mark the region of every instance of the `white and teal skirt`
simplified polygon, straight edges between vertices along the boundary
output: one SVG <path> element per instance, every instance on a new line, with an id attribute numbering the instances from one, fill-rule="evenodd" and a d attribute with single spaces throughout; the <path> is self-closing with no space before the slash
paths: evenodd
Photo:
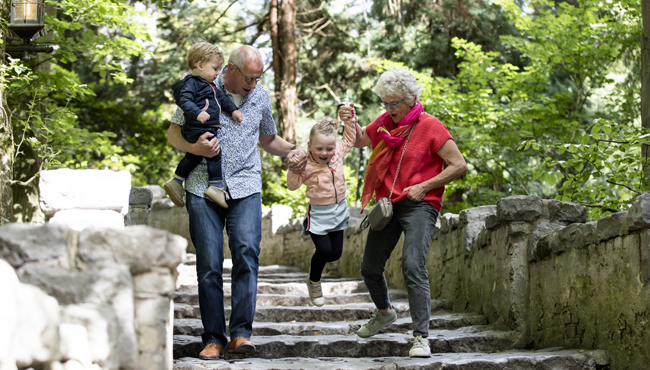
<path id="1" fill-rule="evenodd" d="M 349 217 L 349 213 L 347 203 L 345 199 L 337 204 L 327 205 L 315 205 L 309 204 L 303 223 L 303 228 L 302 235 L 309 235 L 309 233 L 320 235 L 324 235 L 330 232 L 335 231 L 343 230 L 348 227 Z"/>

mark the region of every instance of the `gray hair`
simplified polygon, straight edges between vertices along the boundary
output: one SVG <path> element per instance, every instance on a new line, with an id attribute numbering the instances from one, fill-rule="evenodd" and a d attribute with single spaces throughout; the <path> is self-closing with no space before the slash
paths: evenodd
<path id="1" fill-rule="evenodd" d="M 397 96 L 404 100 L 406 103 L 411 104 L 418 100 L 422 92 L 422 89 L 416 80 L 413 74 L 406 70 L 391 69 L 385 72 L 381 75 L 374 88 L 375 93 L 383 98 L 390 95 Z"/>
<path id="2" fill-rule="evenodd" d="M 235 48 L 230 54 L 228 62 L 233 64 L 242 70 L 246 59 L 249 58 L 254 60 L 258 60 L 263 63 L 262 57 L 259 51 L 255 48 L 251 46 L 247 45 L 242 45 Z"/>

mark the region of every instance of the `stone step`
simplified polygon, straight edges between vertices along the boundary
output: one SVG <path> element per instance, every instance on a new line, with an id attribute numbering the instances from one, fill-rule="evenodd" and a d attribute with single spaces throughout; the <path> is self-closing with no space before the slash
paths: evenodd
<path id="1" fill-rule="evenodd" d="M 275 274 L 294 273 L 298 273 L 302 272 L 299 268 L 295 267 L 288 266 L 274 265 L 270 265 L 266 266 L 259 266 L 259 274 Z M 196 256 L 192 254 L 188 254 L 186 260 L 180 265 L 179 265 L 178 269 L 181 274 L 185 272 L 192 273 L 189 271 L 194 271 L 194 276 L 196 269 Z M 223 274 L 230 274 L 232 270 L 232 259 L 224 259 L 223 268 Z"/>
<path id="2" fill-rule="evenodd" d="M 308 295 L 267 294 L 257 294 L 257 306 L 310 306 L 311 304 Z M 371 296 L 367 293 L 354 293 L 350 294 L 332 295 L 325 296 L 325 305 L 338 305 L 354 303 L 367 303 L 371 302 Z M 192 305 L 199 305 L 198 293 L 192 293 L 176 292 L 173 299 L 175 303 L 182 303 Z M 389 296 L 391 301 L 407 300 L 407 296 L 406 291 L 400 290 L 389 290 Z M 224 301 L 227 306 L 231 305 L 231 294 L 224 294 Z"/>
<path id="3" fill-rule="evenodd" d="M 370 318 L 375 308 L 374 303 L 356 303 L 358 304 L 336 305 L 327 305 L 320 307 L 294 307 L 264 306 L 256 308 L 255 317 L 255 321 L 262 322 L 311 322 L 318 321 L 322 322 L 345 321 L 366 320 Z M 190 305 L 179 303 L 174 303 L 174 319 L 190 318 L 201 319 L 199 305 Z M 410 316 L 409 306 L 407 302 L 391 302 L 399 318 Z M 442 301 L 432 300 L 432 313 L 442 308 Z M 226 320 L 228 320 L 231 312 L 231 307 L 227 306 L 225 309 Z"/>
<path id="4" fill-rule="evenodd" d="M 397 357 L 353 358 L 346 357 L 336 358 L 327 357 L 317 358 L 305 358 L 304 354 L 300 357 L 272 359 L 251 358 L 243 360 L 232 360 L 228 362 L 223 360 L 211 361 L 200 360 L 195 358 L 182 358 L 174 362 L 174 370 L 206 370 L 210 369 L 229 370 L 255 369 L 262 370 L 282 369 L 287 370 L 298 370 L 302 369 L 317 370 L 347 369 L 352 370 L 395 370 L 399 369 L 420 370 L 443 369 L 466 370 L 529 370 L 533 369 L 576 370 L 595 370 L 605 365 L 596 363 L 601 351 L 548 350 L 538 351 L 511 351 L 495 353 L 444 353 L 434 354 L 429 358 L 408 358 L 407 353 Z"/>
<path id="5" fill-rule="evenodd" d="M 379 334 L 366 339 L 353 335 L 294 336 L 284 335 L 251 337 L 258 351 L 249 357 L 265 358 L 302 357 L 362 357 L 407 356 L 411 345 L 412 335 L 397 333 Z M 505 351 L 512 347 L 511 334 L 506 332 L 487 330 L 482 326 L 477 327 L 473 326 L 452 330 L 434 330 L 430 331 L 429 341 L 432 353 L 491 352 Z M 174 336 L 174 358 L 189 357 L 197 356 L 204 346 L 200 337 L 188 336 Z"/>
<path id="6" fill-rule="evenodd" d="M 296 322 L 290 323 L 256 322 L 253 327 L 253 336 L 294 335 L 304 336 L 305 335 L 350 335 L 355 333 L 368 320 L 358 320 L 348 322 L 344 321 L 330 322 Z M 437 312 L 432 315 L 429 328 L 432 330 L 439 329 L 455 329 L 466 326 L 487 325 L 487 319 L 481 315 L 459 314 L 452 314 L 444 312 Z M 176 319 L 174 322 L 174 335 L 202 336 L 203 330 L 201 319 Z M 409 316 L 408 318 L 400 318 L 381 333 L 406 333 L 412 330 L 412 321 Z"/>
<path id="7" fill-rule="evenodd" d="M 367 289 L 364 282 L 359 280 L 335 282 L 323 282 L 322 287 L 324 296 L 333 295 L 337 295 L 359 293 L 367 293 Z M 304 282 L 294 283 L 272 284 L 264 282 L 258 283 L 257 294 L 281 294 L 304 295 L 308 295 L 307 287 Z M 186 293 L 198 293 L 198 286 L 195 279 L 189 282 L 182 282 L 177 292 Z M 231 294 L 231 283 L 224 283 L 223 288 L 225 294 Z"/>
<path id="8" fill-rule="evenodd" d="M 257 279 L 258 283 L 280 284 L 287 283 L 304 283 L 308 274 L 306 273 L 294 273 L 287 276 L 277 276 L 274 273 L 272 276 L 260 274 Z M 197 284 L 197 279 L 196 274 L 183 274 L 178 276 L 178 280 L 182 285 L 189 284 Z M 358 279 L 352 278 L 337 278 L 323 277 L 320 282 L 339 282 L 358 281 Z M 223 274 L 223 283 L 232 283 L 231 276 L 228 274 Z"/>

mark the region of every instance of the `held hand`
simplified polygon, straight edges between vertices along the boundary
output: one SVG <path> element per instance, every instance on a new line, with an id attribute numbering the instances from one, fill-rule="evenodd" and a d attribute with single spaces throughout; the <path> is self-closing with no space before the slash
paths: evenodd
<path id="1" fill-rule="evenodd" d="M 232 117 L 233 119 L 239 121 L 237 122 L 241 122 L 243 121 L 243 117 L 242 113 L 238 110 L 236 110 L 232 113 Z"/>
<path id="2" fill-rule="evenodd" d="M 197 117 L 197 120 L 201 122 L 201 123 L 205 123 L 210 117 L 210 115 L 209 114 L 205 112 L 201 112 Z"/>
<path id="3" fill-rule="evenodd" d="M 408 191 L 407 198 L 414 201 L 422 201 L 427 193 L 427 191 L 423 185 L 421 184 L 418 184 L 411 186 L 404 189 L 404 191 Z"/>
<path id="4" fill-rule="evenodd" d="M 353 103 L 349 104 L 351 105 L 345 105 L 340 107 L 339 111 L 340 119 L 346 121 L 352 119 L 355 117 L 355 111 L 354 113 Z"/>
<path id="5" fill-rule="evenodd" d="M 220 145 L 218 139 L 213 134 L 209 132 L 204 132 L 199 138 L 193 145 L 196 147 L 196 151 L 192 152 L 194 154 L 209 158 L 216 156 L 220 151 Z"/>
<path id="6" fill-rule="evenodd" d="M 298 173 L 303 171 L 306 166 L 307 162 L 307 155 L 304 149 L 299 147 L 289 152 L 287 156 L 288 162 L 288 166 L 290 171 Z"/>

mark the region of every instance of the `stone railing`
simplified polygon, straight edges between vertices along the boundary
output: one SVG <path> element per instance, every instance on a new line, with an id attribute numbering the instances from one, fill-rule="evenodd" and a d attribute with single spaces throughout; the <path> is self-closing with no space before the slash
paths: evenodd
<path id="1" fill-rule="evenodd" d="M 172 298 L 176 287 L 177 267 L 183 259 L 187 245 L 185 239 L 165 231 L 139 225 L 147 225 L 153 197 L 150 188 L 131 188 L 131 177 L 129 171 L 82 170 L 58 169 L 40 172 L 39 187 L 41 209 L 48 218 L 47 225 L 8 224 L 0 228 L 0 280 L 4 298 L 0 322 L 0 369 L 28 368 L 67 369 L 149 369 L 166 370 L 172 368 Z"/>
<path id="2" fill-rule="evenodd" d="M 172 370 L 172 323 L 173 317 L 172 298 L 176 287 L 177 267 L 183 260 L 187 243 L 183 238 L 164 231 L 144 226 L 134 226 L 118 228 L 85 228 L 79 232 L 64 225 L 50 224 L 40 225 L 10 224 L 0 227 L 0 288 L 3 299 L 0 311 L 0 369 L 26 368 L 71 370 L 76 369 Z"/>

